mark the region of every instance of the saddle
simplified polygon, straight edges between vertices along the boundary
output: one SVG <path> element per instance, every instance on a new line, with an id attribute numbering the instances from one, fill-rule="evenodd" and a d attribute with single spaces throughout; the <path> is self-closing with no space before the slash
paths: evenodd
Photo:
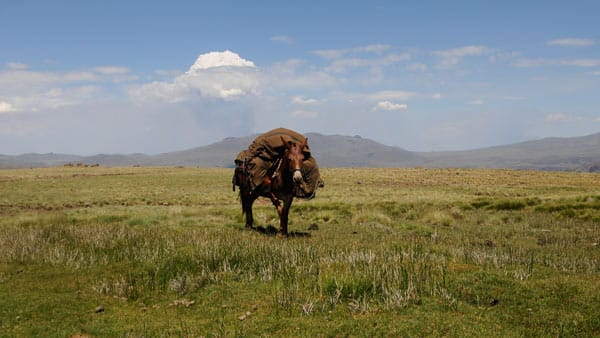
<path id="1" fill-rule="evenodd" d="M 259 136 L 252 142 L 248 148 L 239 152 L 234 162 L 236 166 L 232 182 L 234 188 L 241 185 L 240 178 L 246 176 L 249 178 L 251 192 L 262 184 L 269 174 L 273 173 L 278 160 L 283 156 L 286 148 L 286 143 L 290 141 L 299 144 L 304 143 L 305 137 L 294 131 L 283 128 L 277 128 Z M 316 160 L 311 154 L 310 149 L 307 144 L 303 151 L 305 156 L 302 167 L 303 182 L 299 185 L 300 189 L 296 189 L 296 197 L 309 199 L 314 197 L 317 187 L 323 186 Z"/>

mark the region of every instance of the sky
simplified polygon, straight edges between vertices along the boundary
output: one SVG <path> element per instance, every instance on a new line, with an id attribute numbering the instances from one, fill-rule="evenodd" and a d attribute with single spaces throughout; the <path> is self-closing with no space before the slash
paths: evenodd
<path id="1" fill-rule="evenodd" d="M 248 136 L 282 126 L 305 133 L 356 135 L 413 151 L 465 150 L 550 137 L 572 137 L 600 132 L 600 2 L 596 1 L 228 1 L 54 1 L 0 0 L 0 154 L 43 153 L 64 153 L 84 155 L 103 153 L 158 153 L 183 150 L 216 142 L 226 137 Z"/>

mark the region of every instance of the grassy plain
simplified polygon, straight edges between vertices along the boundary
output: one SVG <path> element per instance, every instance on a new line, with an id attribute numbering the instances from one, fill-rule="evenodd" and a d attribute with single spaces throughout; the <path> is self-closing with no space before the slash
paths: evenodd
<path id="1" fill-rule="evenodd" d="M 171 168 L 49 168 L 0 171 L 0 336 L 283 336 L 600 336 L 600 178 L 597 174 L 492 170 L 424 169 L 322 169 L 326 185 L 312 201 L 295 201 L 290 214 L 290 229 L 295 235 L 286 239 L 271 235 L 269 226 L 277 226 L 276 212 L 267 200 L 255 204 L 255 220 L 266 232 L 245 231 L 237 194 L 231 191 L 231 170 L 219 169 Z M 306 230 L 315 223 L 319 230 Z"/>

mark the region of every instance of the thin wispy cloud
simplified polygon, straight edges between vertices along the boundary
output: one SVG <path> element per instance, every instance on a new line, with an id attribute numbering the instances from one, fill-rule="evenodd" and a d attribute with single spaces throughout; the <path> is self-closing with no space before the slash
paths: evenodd
<path id="1" fill-rule="evenodd" d="M 165 69 L 158 69 L 154 71 L 154 75 L 155 74 L 162 77 L 175 77 L 181 75 L 183 72 L 181 70 L 173 69 L 169 70 Z"/>
<path id="2" fill-rule="evenodd" d="M 433 51 L 431 54 L 439 58 L 439 66 L 444 68 L 451 67 L 456 65 L 464 58 L 470 56 L 478 56 L 487 54 L 492 52 L 493 50 L 485 46 L 479 45 L 471 45 L 450 49 Z"/>
<path id="3" fill-rule="evenodd" d="M 532 67 L 551 66 L 569 66 L 589 68 L 594 67 L 600 67 L 600 59 L 552 59 L 543 58 L 531 59 L 523 58 L 519 59 L 512 63 L 513 67 L 526 68 Z"/>
<path id="4" fill-rule="evenodd" d="M 472 100 L 467 103 L 470 105 L 481 105 L 485 102 L 481 99 L 475 99 L 477 100 Z"/>
<path id="5" fill-rule="evenodd" d="M 6 68 L 12 70 L 25 70 L 29 68 L 30 67 L 26 64 L 17 62 L 9 62 L 6 64 Z"/>
<path id="6" fill-rule="evenodd" d="M 488 57 L 489 62 L 493 64 L 504 63 L 508 63 L 517 58 L 521 56 L 521 53 L 517 51 L 493 51 Z"/>
<path id="7" fill-rule="evenodd" d="M 0 72 L 0 88 L 3 88 L 4 94 L 8 91 L 12 91 L 19 88 L 30 89 L 34 89 L 43 86 L 49 86 L 63 84 L 70 84 L 99 81 L 99 75 L 91 71 L 76 71 L 54 72 L 42 72 L 27 70 L 11 70 Z"/>
<path id="8" fill-rule="evenodd" d="M 270 37 L 270 41 L 288 44 L 292 44 L 294 42 L 292 38 L 288 36 L 284 35 L 278 35 Z"/>
<path id="9" fill-rule="evenodd" d="M 435 55 L 444 58 L 452 58 L 456 57 L 461 58 L 461 57 L 477 55 L 481 55 L 492 50 L 488 47 L 482 46 L 465 46 L 457 48 L 444 50 L 439 50 L 432 52 Z"/>
<path id="10" fill-rule="evenodd" d="M 548 114 L 545 119 L 547 122 L 554 123 L 568 122 L 581 120 L 581 117 L 575 116 L 570 114 L 562 113 L 551 113 L 553 114 Z"/>
<path id="11" fill-rule="evenodd" d="M 598 59 L 578 59 L 562 60 L 558 63 L 561 65 L 571 66 L 582 67 L 599 67 L 600 65 L 600 58 Z"/>
<path id="12" fill-rule="evenodd" d="M 501 96 L 500 99 L 511 101 L 517 101 L 522 100 L 525 98 L 521 96 Z"/>
<path id="13" fill-rule="evenodd" d="M 130 73 L 130 69 L 126 67 L 114 66 L 101 66 L 103 67 L 98 67 L 94 68 L 95 71 L 101 74 L 112 75 L 121 75 Z"/>
<path id="14" fill-rule="evenodd" d="M 278 62 L 265 69 L 266 75 L 264 80 L 266 81 L 265 87 L 271 90 L 298 90 L 320 88 L 318 89 L 334 88 L 338 85 L 340 80 L 331 74 L 322 69 L 316 68 L 306 61 L 299 59 L 291 59 L 282 62 Z"/>
<path id="15" fill-rule="evenodd" d="M 411 64 L 406 67 L 408 69 L 406 70 L 417 72 L 423 72 L 428 70 L 430 68 L 424 63 L 417 62 Z"/>
<path id="16" fill-rule="evenodd" d="M 98 97 L 106 97 L 108 94 L 105 88 L 106 85 L 121 83 L 137 80 L 137 76 L 130 74 L 128 69 L 123 67 L 98 67 L 86 70 L 76 71 L 37 71 L 24 64 L 11 64 L 6 69 L 0 72 L 0 101 L 4 102 L 2 110 L 6 112 L 35 112 L 50 111 L 87 102 Z"/>
<path id="17" fill-rule="evenodd" d="M 511 63 L 512 66 L 521 68 L 536 67 L 553 64 L 552 60 L 551 60 L 540 58 L 533 59 L 529 58 L 521 58 Z"/>
<path id="18" fill-rule="evenodd" d="M 358 54 L 365 53 L 380 54 L 385 52 L 391 49 L 392 47 L 391 45 L 381 44 L 373 44 L 375 45 L 370 45 L 351 48 L 341 49 L 334 49 L 316 50 L 311 53 L 327 59 L 336 59 L 348 54 Z"/>
<path id="19" fill-rule="evenodd" d="M 547 41 L 546 44 L 552 46 L 575 47 L 583 47 L 592 46 L 596 44 L 596 41 L 592 39 L 584 38 L 562 38 L 558 39 L 555 39 Z"/>
<path id="20" fill-rule="evenodd" d="M 382 57 L 374 58 L 342 58 L 334 60 L 331 63 L 325 70 L 335 73 L 343 73 L 349 70 L 357 68 L 376 67 L 384 67 L 400 62 L 407 61 L 411 59 L 411 55 L 408 53 L 400 53 L 398 54 L 389 54 Z"/>
<path id="21" fill-rule="evenodd" d="M 408 100 L 416 97 L 418 93 L 408 91 L 394 90 L 387 90 L 385 91 L 381 91 L 373 93 L 367 95 L 367 98 L 372 100 L 379 101 L 402 100 Z"/>
<path id="22" fill-rule="evenodd" d="M 302 119 L 316 119 L 319 115 L 319 113 L 315 111 L 299 110 L 297 110 L 291 113 L 291 115 L 292 117 Z"/>
<path id="23" fill-rule="evenodd" d="M 138 78 L 130 74 L 128 69 L 124 67 L 98 67 L 89 70 L 73 71 L 72 70 L 59 72 L 39 71 L 32 70 L 28 67 L 20 67 L 16 69 L 11 68 L 4 71 L 0 71 L 0 88 L 3 88 L 4 93 L 12 91 L 16 89 L 25 89 L 34 90 L 41 87 L 47 87 L 70 84 L 75 85 L 79 83 L 114 82 L 132 81 Z"/>

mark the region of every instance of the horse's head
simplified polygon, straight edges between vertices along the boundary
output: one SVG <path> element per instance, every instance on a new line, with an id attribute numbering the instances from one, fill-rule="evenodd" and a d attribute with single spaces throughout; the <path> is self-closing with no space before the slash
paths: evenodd
<path id="1" fill-rule="evenodd" d="M 302 182 L 303 178 L 301 170 L 303 163 L 304 158 L 304 154 L 303 150 L 307 145 L 307 139 L 305 139 L 303 143 L 299 144 L 291 141 L 286 142 L 282 136 L 282 140 L 287 148 L 285 158 L 288 162 L 290 171 L 293 171 L 293 177 L 294 181 L 298 183 Z"/>

